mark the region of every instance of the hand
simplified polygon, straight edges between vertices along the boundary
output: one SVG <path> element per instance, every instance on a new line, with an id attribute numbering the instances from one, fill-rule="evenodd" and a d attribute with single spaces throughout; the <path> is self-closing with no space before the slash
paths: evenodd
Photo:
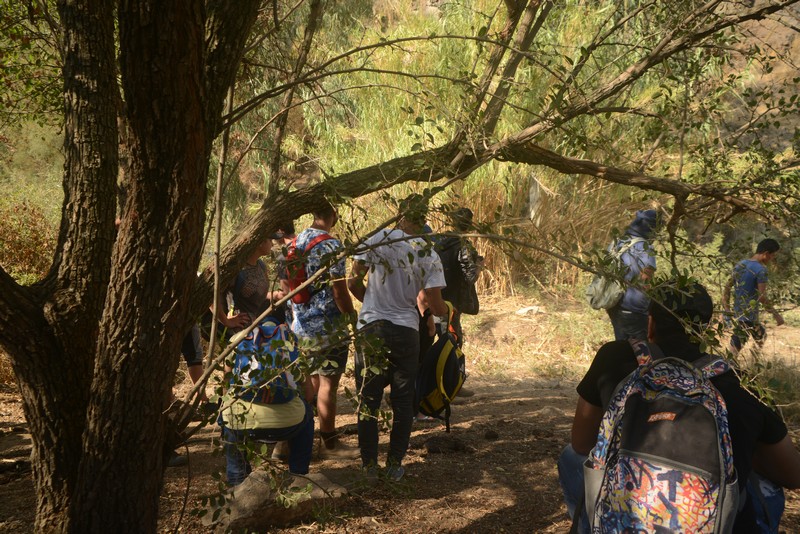
<path id="1" fill-rule="evenodd" d="M 236 329 L 245 327 L 249 325 L 251 321 L 248 313 L 240 313 L 230 317 L 226 317 L 221 323 L 227 328 Z"/>
<path id="2" fill-rule="evenodd" d="M 427 324 L 428 336 L 430 337 L 434 337 L 436 333 L 436 326 L 433 315 L 429 315 L 427 319 Z"/>
<path id="3" fill-rule="evenodd" d="M 435 330 L 438 335 L 442 336 L 446 334 L 448 327 L 447 321 L 442 317 L 434 317 L 435 326 Z"/>

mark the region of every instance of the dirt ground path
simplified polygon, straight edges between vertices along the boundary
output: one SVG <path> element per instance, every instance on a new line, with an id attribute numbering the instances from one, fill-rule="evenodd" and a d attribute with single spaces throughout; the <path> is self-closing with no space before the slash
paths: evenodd
<path id="1" fill-rule="evenodd" d="M 400 483 L 364 488 L 359 482 L 358 462 L 314 461 L 310 468 L 348 486 L 352 493 L 331 506 L 321 509 L 309 523 L 272 532 L 383 533 L 568 532 L 569 526 L 557 481 L 556 458 L 569 437 L 571 418 L 577 397 L 574 387 L 599 344 L 578 341 L 606 326 L 596 317 L 586 324 L 586 311 L 578 305 L 564 305 L 557 311 L 546 311 L 520 299 L 510 299 L 487 306 L 480 317 L 467 320 L 469 385 L 474 395 L 458 400 L 453 408 L 452 431 L 448 436 L 440 423 L 415 423 L 406 464 L 406 476 Z M 201 499 L 218 491 L 215 473 L 224 473 L 224 458 L 215 452 L 212 440 L 219 432 L 210 426 L 188 441 L 189 466 L 168 469 L 161 501 L 160 532 L 206 532 L 191 510 L 200 506 Z M 30 532 L 35 510 L 30 471 L 5 467 L 0 476 L 0 532 Z M 8 467 L 14 459 L 24 460 L 26 435 L 19 402 L 13 387 L 0 387 L 0 458 Z M 800 347 L 800 328 L 786 327 L 775 330 L 771 341 L 774 352 L 793 360 Z M 349 402 L 341 395 L 338 424 L 346 430 L 345 441 L 355 446 L 355 416 Z M 782 527 L 785 532 L 800 532 L 800 497 L 790 493 Z M 433 453 L 427 449 L 434 443 L 457 449 Z M 381 451 L 384 458 L 389 434 L 381 433 Z M 352 376 L 343 381 L 352 389 Z M 794 436 L 799 426 L 790 424 Z"/>

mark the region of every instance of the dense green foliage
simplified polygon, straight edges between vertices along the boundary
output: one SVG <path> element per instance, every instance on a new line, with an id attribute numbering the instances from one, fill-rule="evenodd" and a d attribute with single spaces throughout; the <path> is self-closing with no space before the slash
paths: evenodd
<path id="1" fill-rule="evenodd" d="M 62 84 L 59 78 L 61 65 L 57 42 L 58 38 L 54 4 L 48 1 L 38 2 L 21 2 L 17 0 L 0 0 L 0 127 L 31 121 L 50 124 L 59 122 Z"/>
<path id="2" fill-rule="evenodd" d="M 659 192 L 617 185 L 548 168 L 490 162 L 435 196 L 431 225 L 436 230 L 448 228 L 444 212 L 459 204 L 471 206 L 479 223 L 476 232 L 512 240 L 478 239 L 478 250 L 487 257 L 488 273 L 481 279 L 485 290 L 508 292 L 520 281 L 550 288 L 580 288 L 585 280 L 582 269 L 552 254 L 585 263 L 627 224 L 635 208 L 658 207 L 682 217 L 681 230 L 663 238 L 662 265 L 696 273 L 717 288 L 732 264 L 763 235 L 778 236 L 792 252 L 798 183 L 796 118 L 800 101 L 781 50 L 765 41 L 765 35 L 780 29 L 779 25 L 713 33 L 701 43 L 654 64 L 621 91 L 603 100 L 602 105 L 582 110 L 582 104 L 663 46 L 662 38 L 676 39 L 716 19 L 704 15 L 700 2 L 665 3 L 572 1 L 555 3 L 538 21 L 538 33 L 524 52 L 510 45 L 507 54 L 521 52 L 522 58 L 505 91 L 496 127 L 485 131 L 486 105 L 480 105 L 483 76 L 502 38 L 509 14 L 504 3 L 493 0 L 430 3 L 417 1 L 389 2 L 361 0 L 334 4 L 278 4 L 262 12 L 235 89 L 225 195 L 227 221 L 233 226 L 260 204 L 271 187 L 296 187 L 413 153 L 441 147 L 463 132 L 460 143 L 467 148 L 487 145 L 532 125 L 546 125 L 535 143 L 566 157 L 584 159 L 692 184 L 715 184 L 727 193 L 749 199 L 762 215 L 774 216 L 766 225 L 763 217 L 733 218 L 725 206 L 696 197 L 677 209 L 672 198 Z M 3 59 L 15 67 L 4 71 L 6 90 L 22 108 L 41 118 L 52 108 L 53 86 L 39 82 L 53 76 L 58 53 L 43 4 L 28 10 L 13 3 L 4 12 Z M 429 186 L 418 182 L 349 202 L 347 235 L 354 240 L 391 215 L 396 198 Z M 780 296 L 792 299 L 789 281 L 794 279 L 793 255 L 789 254 L 778 277 L 786 280 Z M 496 79 L 488 85 L 488 95 L 504 90 Z M 15 177 L 30 182 L 30 173 L 23 171 Z"/>

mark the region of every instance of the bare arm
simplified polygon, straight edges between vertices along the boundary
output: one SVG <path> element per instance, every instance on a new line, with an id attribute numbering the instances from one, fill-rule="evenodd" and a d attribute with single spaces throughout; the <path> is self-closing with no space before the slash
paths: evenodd
<path id="1" fill-rule="evenodd" d="M 428 307 L 427 296 L 426 298 L 425 290 L 420 290 L 417 297 L 417 305 L 420 315 L 424 315 L 425 311 Z"/>
<path id="2" fill-rule="evenodd" d="M 764 306 L 765 310 L 770 312 L 773 316 L 778 326 L 784 324 L 784 320 L 781 314 L 775 310 L 767 296 L 767 290 L 766 292 L 767 282 L 762 282 L 757 284 L 758 295 L 759 293 L 758 301 Z"/>
<path id="3" fill-rule="evenodd" d="M 354 312 L 354 306 L 349 292 L 348 291 L 348 284 L 346 280 L 342 279 L 338 279 L 333 282 L 333 298 L 339 310 L 344 314 L 350 314 Z"/>
<path id="4" fill-rule="evenodd" d="M 571 443 L 574 450 L 579 454 L 587 456 L 596 443 L 598 432 L 603 415 L 603 409 L 588 402 L 579 396 L 574 418 L 571 435 Z"/>
<path id="5" fill-rule="evenodd" d="M 364 296 L 366 291 L 366 287 L 364 283 L 364 279 L 367 275 L 368 269 L 365 263 L 361 261 L 354 261 L 350 278 L 347 281 L 347 287 L 352 294 L 358 301 L 363 302 Z"/>
<path id="6" fill-rule="evenodd" d="M 224 327 L 229 329 L 246 327 L 250 322 L 249 314 L 244 313 L 239 313 L 233 316 L 229 317 L 225 312 L 224 300 L 223 295 L 220 295 L 217 300 L 217 305 L 216 318 Z"/>
<path id="7" fill-rule="evenodd" d="M 800 489 L 800 455 L 792 443 L 791 439 L 788 435 L 776 444 L 768 445 L 759 443 L 753 458 L 753 468 L 760 474 L 774 483 L 790 489 Z"/>
<path id="8" fill-rule="evenodd" d="M 427 301 L 427 306 L 433 315 L 439 316 L 448 315 L 448 309 L 442 296 L 440 287 L 435 287 L 433 288 L 427 288 L 423 290 L 424 294 L 424 300 Z M 420 300 L 418 296 L 418 302 Z"/>
<path id="9" fill-rule="evenodd" d="M 723 291 L 722 302 L 725 312 L 730 313 L 731 310 L 730 305 L 730 299 L 731 291 L 734 281 L 732 277 L 728 279 Z"/>

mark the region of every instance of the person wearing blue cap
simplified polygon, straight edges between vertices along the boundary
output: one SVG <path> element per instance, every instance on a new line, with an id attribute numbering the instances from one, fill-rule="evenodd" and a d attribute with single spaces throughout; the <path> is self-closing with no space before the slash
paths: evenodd
<path id="1" fill-rule="evenodd" d="M 656 260 L 651 247 L 651 243 L 659 222 L 659 214 L 655 209 L 637 211 L 634 219 L 622 237 L 613 243 L 609 252 L 619 254 L 620 259 L 626 270 L 625 274 L 626 290 L 624 296 L 617 305 L 607 311 L 613 327 L 615 340 L 637 339 L 642 340 L 647 339 L 648 309 L 650 300 L 640 286 L 651 279 L 656 269 Z"/>

